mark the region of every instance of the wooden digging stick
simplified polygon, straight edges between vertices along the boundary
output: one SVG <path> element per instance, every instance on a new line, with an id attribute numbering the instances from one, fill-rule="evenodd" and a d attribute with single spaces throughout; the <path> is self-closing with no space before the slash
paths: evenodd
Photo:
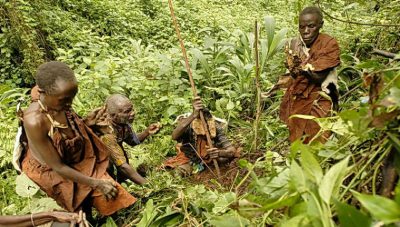
<path id="1" fill-rule="evenodd" d="M 177 35 L 185 62 L 186 69 L 188 73 L 193 95 L 195 98 L 197 95 L 197 91 L 194 82 L 193 78 L 186 51 L 180 32 L 178 23 L 174 14 L 173 3 L 172 5 L 172 0 L 168 0 L 171 15 L 172 19 Z M 203 111 L 200 111 L 200 118 L 203 126 L 205 130 L 206 134 L 207 143 L 209 148 L 213 148 L 213 144 L 210 135 L 207 123 L 206 122 L 204 116 Z M 220 171 L 217 160 L 213 158 L 213 162 L 215 169 L 216 169 L 218 178 L 220 178 Z"/>

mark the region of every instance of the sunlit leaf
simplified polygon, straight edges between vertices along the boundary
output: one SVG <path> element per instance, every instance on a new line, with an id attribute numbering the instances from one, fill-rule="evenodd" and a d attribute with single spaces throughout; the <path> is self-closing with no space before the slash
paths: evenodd
<path id="1" fill-rule="evenodd" d="M 291 165 L 290 174 L 290 182 L 289 182 L 292 189 L 292 190 L 297 191 L 301 193 L 307 190 L 307 188 L 304 173 L 302 169 L 297 163 L 297 162 L 293 160 Z"/>
<path id="2" fill-rule="evenodd" d="M 303 150 L 301 154 L 301 164 L 304 170 L 305 175 L 312 179 L 318 184 L 319 184 L 323 176 L 323 173 L 321 168 L 320 165 L 311 152 L 307 150 Z"/>
<path id="3" fill-rule="evenodd" d="M 270 16 L 266 16 L 264 19 L 267 34 L 268 42 L 268 46 L 270 47 L 274 38 L 275 30 L 275 21 L 274 17 Z"/>
<path id="4" fill-rule="evenodd" d="M 381 221 L 382 221 L 387 224 L 396 222 L 400 221 L 400 205 L 398 204 L 394 201 L 384 197 L 377 195 L 368 195 L 362 194 L 352 190 L 353 195 L 360 201 L 363 206 L 364 207 L 370 212 L 372 216 Z"/>
<path id="5" fill-rule="evenodd" d="M 242 217 L 235 211 L 231 211 L 227 213 L 219 216 L 212 216 L 209 221 L 209 222 L 212 226 L 225 227 L 241 227 L 248 226 L 250 222 L 246 219 Z"/>
<path id="6" fill-rule="evenodd" d="M 147 202 L 143 212 L 142 213 L 142 217 L 140 221 L 136 226 L 139 227 L 149 227 L 152 222 L 158 214 L 158 213 L 155 209 L 154 205 L 153 204 L 153 199 L 151 199 L 147 201 Z"/>
<path id="7" fill-rule="evenodd" d="M 16 181 L 16 193 L 21 196 L 24 197 L 31 197 L 37 193 L 40 189 L 38 185 L 37 185 L 30 179 L 25 175 L 27 174 L 22 173 L 21 175 L 17 176 Z"/>
<path id="8" fill-rule="evenodd" d="M 346 158 L 331 167 L 323 177 L 320 186 L 318 190 L 321 198 L 326 204 L 330 204 L 331 198 L 336 196 L 337 193 L 347 170 L 347 166 L 349 158 L 350 157 L 346 157 Z"/>

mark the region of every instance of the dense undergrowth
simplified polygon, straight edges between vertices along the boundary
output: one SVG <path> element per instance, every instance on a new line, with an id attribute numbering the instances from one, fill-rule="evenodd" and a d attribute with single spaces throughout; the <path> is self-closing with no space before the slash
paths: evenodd
<path id="1" fill-rule="evenodd" d="M 149 166 L 147 174 L 151 184 L 143 187 L 128 183 L 123 186 L 142 199 L 131 208 L 120 213 L 118 218 L 108 219 L 106 225 L 122 224 L 140 226 L 353 226 L 389 225 L 400 222 L 400 186 L 396 186 L 391 200 L 378 196 L 383 184 L 383 162 L 387 166 L 392 162 L 397 169 L 400 148 L 399 131 L 400 83 L 400 67 L 399 56 L 391 59 L 372 54 L 374 48 L 400 53 L 399 26 L 365 26 L 339 22 L 326 16 L 323 31 L 335 36 L 340 41 L 342 65 L 339 69 L 340 80 L 341 110 L 334 117 L 317 120 L 324 130 L 332 130 L 334 134 L 327 144 L 304 145 L 297 141 L 290 146 L 287 141 L 287 129 L 278 119 L 281 93 L 262 101 L 263 107 L 257 138 L 259 143 L 254 143 L 256 106 L 254 34 L 254 20 L 258 20 L 260 27 L 261 86 L 263 91 L 268 91 L 284 71 L 283 54 L 279 48 L 285 37 L 296 35 L 297 14 L 304 6 L 317 2 L 303 0 L 255 1 L 210 0 L 186 1 L 174 1 L 176 12 L 189 53 L 190 63 L 200 95 L 215 115 L 229 120 L 228 134 L 235 144 L 243 148 L 243 156 L 236 166 L 241 169 L 228 187 L 217 180 L 210 180 L 207 185 L 178 177 L 157 168 L 166 157 L 174 154 L 174 143 L 170 137 L 175 116 L 190 111 L 191 90 L 165 0 L 132 0 L 128 1 L 68 0 L 49 1 L 45 0 L 0 0 L 0 158 L 1 179 L 0 214 L 17 214 L 35 212 L 56 206 L 35 187 L 17 175 L 11 164 L 12 152 L 17 125 L 15 114 L 18 99 L 24 108 L 29 101 L 28 93 L 33 84 L 33 73 L 41 62 L 54 59 L 66 62 L 73 68 L 79 81 L 79 92 L 74 102 L 74 109 L 83 116 L 92 109 L 101 105 L 107 96 L 115 92 L 127 94 L 136 105 L 137 117 L 134 126 L 138 132 L 151 122 L 160 121 L 164 128 L 144 144 L 130 150 L 132 164 L 136 166 L 143 163 Z M 372 24 L 399 24 L 400 1 L 319 1 L 328 14 L 341 19 Z M 275 30 L 271 18 L 266 15 L 275 17 Z M 256 153 L 258 158 L 249 158 Z"/>

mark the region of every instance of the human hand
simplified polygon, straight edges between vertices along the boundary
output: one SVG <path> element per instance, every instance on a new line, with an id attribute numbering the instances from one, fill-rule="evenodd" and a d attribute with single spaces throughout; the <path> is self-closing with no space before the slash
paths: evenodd
<path id="1" fill-rule="evenodd" d="M 148 130 L 149 135 L 152 135 L 156 133 L 160 130 L 162 126 L 160 122 L 156 122 L 158 123 L 154 123 L 150 124 L 147 128 L 147 132 Z"/>
<path id="2" fill-rule="evenodd" d="M 207 154 L 210 159 L 215 159 L 219 157 L 220 150 L 217 148 L 207 148 Z"/>
<path id="3" fill-rule="evenodd" d="M 199 113 L 204 107 L 200 97 L 198 96 L 196 96 L 193 101 L 193 115 L 194 113 L 197 117 L 199 114 Z"/>
<path id="4" fill-rule="evenodd" d="M 79 227 L 89 227 L 89 224 L 87 220 L 86 219 L 86 215 L 81 209 L 78 213 L 62 212 L 58 211 L 50 212 L 50 215 L 57 221 L 63 223 L 71 223 L 70 227 L 71 226 L 76 226 L 76 224 L 79 224 Z"/>
<path id="5" fill-rule="evenodd" d="M 101 180 L 97 180 L 95 188 L 102 193 L 103 193 L 107 200 L 109 199 L 113 199 L 117 196 L 118 192 L 117 185 L 113 180 L 107 179 L 99 179 Z"/>

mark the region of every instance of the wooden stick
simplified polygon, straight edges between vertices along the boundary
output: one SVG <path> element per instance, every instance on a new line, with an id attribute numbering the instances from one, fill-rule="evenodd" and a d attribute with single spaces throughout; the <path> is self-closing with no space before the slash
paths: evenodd
<path id="1" fill-rule="evenodd" d="M 254 29 L 255 37 L 254 49 L 255 53 L 255 63 L 256 69 L 255 67 L 256 89 L 256 118 L 254 124 L 254 139 L 253 143 L 254 145 L 254 149 L 256 152 L 258 145 L 258 133 L 259 123 L 261 112 L 261 98 L 260 77 L 259 61 L 258 44 L 258 23 L 256 19 L 255 24 L 255 31 Z"/>
<path id="2" fill-rule="evenodd" d="M 387 51 L 381 50 L 374 48 L 372 51 L 373 54 L 375 54 L 385 57 L 393 59 L 396 57 L 396 54 L 392 53 Z"/>
<path id="3" fill-rule="evenodd" d="M 179 26 L 176 20 L 173 7 L 172 0 L 168 0 L 171 15 L 172 19 L 178 38 L 182 52 L 185 62 L 186 69 L 189 76 L 189 79 L 194 97 L 198 96 L 197 95 L 197 91 L 194 82 L 190 66 L 188 60 L 187 53 L 180 33 Z M 209 148 L 213 148 L 213 144 L 210 135 L 207 123 L 206 122 L 204 116 L 203 111 L 200 111 L 200 118 L 203 126 L 206 132 L 206 136 L 207 142 Z M 213 163 L 215 168 L 217 172 L 218 178 L 220 177 L 220 171 L 217 160 L 213 158 Z"/>

